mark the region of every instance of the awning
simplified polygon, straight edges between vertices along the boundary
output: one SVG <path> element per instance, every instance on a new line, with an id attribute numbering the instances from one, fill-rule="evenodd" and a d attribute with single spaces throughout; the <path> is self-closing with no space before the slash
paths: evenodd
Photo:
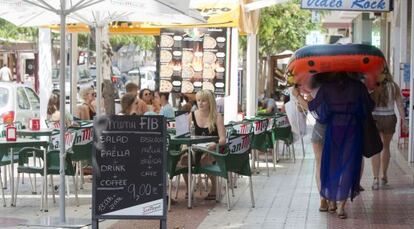
<path id="1" fill-rule="evenodd" d="M 151 23 L 129 22 L 120 22 L 112 23 L 109 27 L 110 34 L 125 34 L 148 35 L 160 35 L 160 28 L 183 28 L 206 27 L 238 27 L 241 34 L 253 33 L 257 33 L 259 20 L 259 10 L 248 12 L 243 11 L 243 4 L 240 4 L 238 0 L 225 0 L 217 1 L 195 0 L 191 0 L 190 8 L 198 11 L 206 19 L 206 23 L 188 24 L 167 24 Z M 72 24 L 67 26 L 69 32 L 89 32 L 89 27 L 84 24 Z M 50 27 L 54 30 L 59 30 L 59 25 Z M 253 1 L 251 0 L 244 0 L 245 4 Z"/>

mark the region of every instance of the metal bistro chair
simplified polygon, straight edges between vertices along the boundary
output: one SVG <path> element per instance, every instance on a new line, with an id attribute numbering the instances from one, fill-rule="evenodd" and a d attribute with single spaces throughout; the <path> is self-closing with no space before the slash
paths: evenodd
<path id="1" fill-rule="evenodd" d="M 19 159 L 17 171 L 18 172 L 17 181 L 17 185 L 15 195 L 16 196 L 15 201 L 17 198 L 18 189 L 19 185 L 20 173 L 37 174 L 44 176 L 51 175 L 51 185 L 53 200 L 55 204 L 55 198 L 53 180 L 52 175 L 60 175 L 60 149 L 49 149 L 46 154 L 47 156 L 46 165 L 43 163 L 38 166 L 34 166 L 28 163 L 28 157 L 34 156 L 39 159 L 43 160 L 44 157 L 43 150 L 38 148 L 28 147 L 23 147 L 19 152 Z M 76 137 L 76 131 L 68 131 L 65 135 L 65 150 L 66 154 L 65 165 L 65 175 L 72 176 L 75 188 L 75 196 L 77 207 L 79 203 L 77 192 L 77 186 L 75 180 L 75 170 L 72 164 L 71 156 L 72 148 L 74 142 Z M 43 189 L 42 193 L 47 193 L 47 188 L 43 182 Z M 46 174 L 44 174 L 44 166 L 46 166 L 46 170 Z"/>
<path id="2" fill-rule="evenodd" d="M 290 157 L 292 157 L 294 163 L 296 159 L 295 156 L 295 152 L 293 138 L 293 134 L 288 120 L 286 114 L 279 114 L 275 119 L 275 121 L 272 136 L 273 141 L 276 145 L 276 155 L 280 154 L 279 153 L 279 141 L 282 141 L 283 143 L 282 155 L 284 155 L 285 149 L 286 148 Z"/>
<path id="3" fill-rule="evenodd" d="M 0 168 L 3 167 L 4 175 L 3 179 L 2 177 L 1 170 L 0 173 L 0 178 L 1 182 L 0 182 L 4 205 L 5 206 L 6 206 L 4 196 L 4 189 L 7 189 L 7 172 L 8 168 L 10 171 L 10 165 L 12 162 L 10 157 L 9 152 L 1 152 L 0 150 Z M 0 137 L 5 139 L 6 135 L 6 126 L 9 124 L 4 123 L 0 123 Z M 16 126 L 16 129 L 22 129 L 23 127 L 22 123 L 19 121 L 12 123 L 15 128 Z M 18 157 L 16 154 L 13 158 L 13 163 L 17 163 L 18 161 Z M 14 147 L 13 151 L 18 151 L 19 149 Z M 4 181 L 4 186 L 3 184 Z"/>
<path id="4" fill-rule="evenodd" d="M 254 126 L 254 130 L 253 132 L 254 134 L 252 138 L 251 147 L 253 151 L 252 152 L 252 165 L 253 169 L 259 168 L 259 156 L 258 151 L 260 151 L 265 153 L 265 157 L 267 170 L 267 174 L 269 177 L 269 169 L 268 160 L 269 148 L 273 148 L 269 144 L 269 134 L 267 130 L 268 129 L 269 121 L 267 118 L 261 117 L 257 117 L 257 118 L 247 120 L 252 122 Z"/>
<path id="5" fill-rule="evenodd" d="M 231 210 L 229 187 L 228 186 L 230 177 L 229 174 L 231 172 L 241 175 L 249 176 L 250 192 L 251 196 L 252 206 L 253 208 L 255 206 L 253 193 L 253 189 L 250 165 L 250 160 L 249 156 L 250 152 L 250 139 L 249 135 L 244 135 L 232 134 L 229 138 L 225 148 L 224 152 L 212 151 L 206 148 L 202 147 L 197 147 L 198 151 L 211 154 L 215 158 L 215 163 L 210 165 L 195 167 L 194 170 L 195 173 L 203 173 L 219 177 L 226 179 L 226 183 L 227 204 L 228 210 Z M 221 189 L 219 188 L 218 195 Z M 234 197 L 234 191 L 233 194 Z"/>
<path id="6" fill-rule="evenodd" d="M 168 152 L 167 157 L 167 171 L 169 179 L 168 200 L 168 211 L 170 211 L 172 191 L 172 182 L 173 178 L 177 176 L 176 195 L 175 199 L 177 198 L 179 185 L 179 178 L 181 174 L 187 174 L 188 172 L 188 168 L 186 167 L 181 167 L 177 166 L 180 161 L 181 157 L 183 153 L 181 150 L 181 145 L 175 144 L 171 144 L 170 137 L 170 135 L 168 135 L 168 144 L 167 148 Z"/>
<path id="7" fill-rule="evenodd" d="M 83 161 L 91 165 L 92 159 L 93 134 L 92 127 L 82 128 L 84 127 L 70 127 L 69 130 L 73 130 L 77 132 L 76 137 L 72 150 L 73 154 L 71 156 L 72 161 L 75 165 L 76 170 L 75 175 L 76 184 L 78 185 L 80 180 L 80 189 L 83 189 L 84 180 L 83 175 Z"/>

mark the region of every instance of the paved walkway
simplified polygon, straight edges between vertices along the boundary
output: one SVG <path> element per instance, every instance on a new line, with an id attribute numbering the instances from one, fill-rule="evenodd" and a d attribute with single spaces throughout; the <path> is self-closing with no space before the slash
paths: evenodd
<path id="1" fill-rule="evenodd" d="M 169 228 L 216 228 L 270 228 L 275 229 L 282 228 L 316 228 L 320 229 L 329 228 L 414 228 L 414 197 L 413 172 L 404 168 L 401 156 L 397 157 L 396 140 L 393 145 L 393 152 L 389 174 L 389 185 L 375 192 L 370 189 L 372 178 L 370 162 L 366 159 L 365 163 L 366 167 L 362 181 L 362 185 L 366 190 L 351 203 L 347 204 L 348 219 L 340 220 L 335 214 L 323 213 L 318 212 L 319 198 L 314 177 L 314 160 L 308 135 L 305 139 L 306 151 L 306 156 L 303 160 L 300 145 L 296 145 L 297 160 L 295 164 L 290 160 L 282 160 L 278 165 L 275 172 L 271 169 L 270 177 L 266 176 L 265 163 L 261 164 L 260 174 L 253 176 L 256 207 L 251 209 L 250 198 L 247 179 L 241 177 L 238 182 L 238 187 L 235 191 L 235 196 L 232 200 L 232 211 L 227 211 L 225 200 L 221 203 L 216 204 L 204 200 L 197 194 L 195 207 L 191 210 L 185 209 L 184 190 L 181 191 L 178 205 L 172 207 L 172 211 L 169 215 Z M 27 177 L 25 183 L 19 193 L 18 206 L 14 208 L 9 207 L 5 208 L 0 206 L 0 228 L 28 228 L 18 224 L 28 224 L 59 215 L 57 204 L 53 205 L 50 198 L 50 213 L 40 213 L 39 208 L 40 201 L 39 196 L 29 194 Z M 66 202 L 68 206 L 66 213 L 68 217 L 90 219 L 90 183 L 87 183 L 80 196 L 81 206 L 75 207 L 73 198 Z M 100 224 L 101 228 L 158 228 L 158 222 L 124 221 L 107 221 Z M 8 202 L 10 201 L 10 196 L 6 195 Z"/>
<path id="2" fill-rule="evenodd" d="M 264 168 L 261 174 L 253 177 L 256 207 L 252 209 L 250 205 L 249 191 L 246 185 L 240 186 L 233 200 L 233 210 L 228 212 L 224 203 L 216 206 L 199 226 L 199 228 L 282 228 L 306 228 L 310 229 L 337 228 L 414 228 L 414 188 L 411 175 L 407 175 L 396 162 L 396 153 L 395 143 L 392 147 L 394 151 L 389 170 L 389 185 L 381 187 L 378 191 L 371 191 L 372 175 L 370 161 L 365 159 L 365 169 L 361 184 L 366 190 L 352 202 L 348 203 L 346 209 L 349 218 L 344 220 L 338 218 L 336 214 L 322 213 L 318 211 L 320 201 L 314 177 L 314 160 L 309 139 L 306 137 L 306 157 L 295 162 L 283 161 L 279 165 L 276 171 L 271 173 L 270 177 L 267 177 Z M 297 144 L 297 153 L 301 158 L 302 153 Z"/>

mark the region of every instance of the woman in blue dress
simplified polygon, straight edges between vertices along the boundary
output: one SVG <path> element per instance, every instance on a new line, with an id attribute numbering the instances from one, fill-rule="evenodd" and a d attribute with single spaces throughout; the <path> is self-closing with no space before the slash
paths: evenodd
<path id="1" fill-rule="evenodd" d="M 359 185 L 361 173 L 363 134 L 363 121 L 366 115 L 373 110 L 374 105 L 365 86 L 358 78 L 358 74 L 341 72 L 343 73 L 321 73 L 313 77 L 319 77 L 322 83 L 320 88 L 313 100 L 309 102 L 305 101 L 301 96 L 298 89 L 293 90 L 293 95 L 297 97 L 299 102 L 310 110 L 317 119 L 319 123 L 326 125 L 322 156 L 320 173 L 321 187 L 320 193 L 322 197 L 333 203 L 339 202 L 337 213 L 340 218 L 346 218 L 345 205 L 348 198 L 352 201 L 355 196 L 359 194 Z"/>

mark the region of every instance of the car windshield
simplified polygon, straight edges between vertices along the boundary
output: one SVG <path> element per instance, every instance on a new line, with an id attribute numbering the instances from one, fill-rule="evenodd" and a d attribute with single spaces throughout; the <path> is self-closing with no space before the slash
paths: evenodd
<path id="1" fill-rule="evenodd" d="M 154 72 L 150 71 L 146 72 L 141 72 L 141 79 L 152 80 L 153 80 L 155 75 L 154 76 Z"/>
<path id="2" fill-rule="evenodd" d="M 8 102 L 9 92 L 9 90 L 8 89 L 4 87 L 0 87 L 0 108 L 2 108 L 6 106 Z"/>
<path id="3" fill-rule="evenodd" d="M 82 68 L 78 68 L 78 78 L 81 79 L 86 79 L 90 78 L 90 72 Z M 60 73 L 59 69 L 53 69 L 52 72 L 52 80 L 54 81 L 58 81 L 59 79 L 59 73 Z M 66 70 L 65 81 L 70 81 L 70 70 L 68 67 Z"/>
<path id="4" fill-rule="evenodd" d="M 120 76 L 121 74 L 121 73 L 118 67 L 113 66 L 112 68 L 112 72 L 115 76 L 116 75 Z"/>
<path id="5" fill-rule="evenodd" d="M 52 72 L 52 79 L 53 81 L 57 81 L 59 80 L 60 70 L 61 69 L 53 69 Z M 66 70 L 65 77 L 66 79 L 64 80 L 69 81 L 70 79 L 70 72 L 68 68 Z"/>

